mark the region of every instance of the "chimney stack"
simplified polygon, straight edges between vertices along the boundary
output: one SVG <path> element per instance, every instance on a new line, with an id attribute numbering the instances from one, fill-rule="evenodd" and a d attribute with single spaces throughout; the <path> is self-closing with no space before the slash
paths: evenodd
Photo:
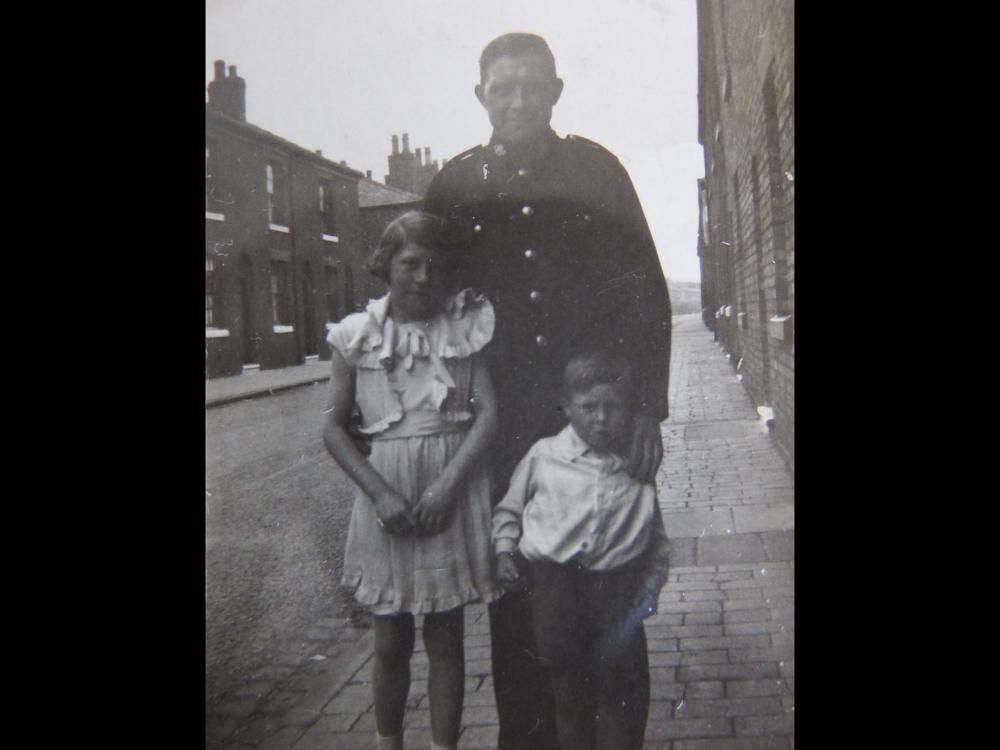
<path id="1" fill-rule="evenodd" d="M 424 161 L 425 165 L 431 165 L 431 151 L 429 147 L 424 147 Z"/>
<path id="2" fill-rule="evenodd" d="M 215 60 L 214 65 L 215 79 L 208 84 L 209 106 L 218 111 L 228 116 L 241 121 L 246 121 L 246 107 L 245 103 L 246 81 L 237 75 L 237 69 L 235 65 L 229 66 L 229 75 L 225 76 L 225 60 Z"/>
<path id="3" fill-rule="evenodd" d="M 421 150 L 418 146 L 415 150 L 416 164 L 421 167 L 423 163 L 422 159 L 423 155 Z"/>
<path id="4" fill-rule="evenodd" d="M 403 153 L 410 153 L 409 144 L 409 138 L 408 133 L 404 133 L 402 136 L 403 149 Z"/>
<path id="5" fill-rule="evenodd" d="M 372 181 L 372 171 L 370 170 L 366 170 L 366 178 L 367 180 Z"/>
<path id="6" fill-rule="evenodd" d="M 322 149 L 316 149 L 315 152 L 317 155 L 322 156 Z"/>
<path id="7" fill-rule="evenodd" d="M 393 134 L 392 137 L 392 155 L 398 155 L 399 151 L 398 135 Z"/>

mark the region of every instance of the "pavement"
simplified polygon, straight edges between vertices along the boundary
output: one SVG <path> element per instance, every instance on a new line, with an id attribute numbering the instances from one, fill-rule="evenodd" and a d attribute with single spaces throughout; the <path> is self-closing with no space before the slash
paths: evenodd
<path id="1" fill-rule="evenodd" d="M 330 374 L 330 362 L 310 358 L 302 365 L 276 369 L 261 370 L 257 368 L 247 369 L 242 374 L 206 380 L 206 409 L 244 399 L 265 396 L 291 388 L 329 380 Z"/>
<path id="2" fill-rule="evenodd" d="M 672 549 L 671 577 L 660 595 L 658 613 L 645 621 L 649 650 L 652 700 L 644 747 L 648 750 L 794 750 L 794 481 L 722 348 L 696 314 L 674 317 L 670 393 L 671 417 L 663 423 L 665 457 L 658 476 L 659 499 Z M 358 630 L 338 620 L 316 622 L 298 649 L 257 673 L 254 680 L 227 698 L 207 720 L 206 748 L 271 750 L 349 750 L 374 748 L 374 717 L 371 698 L 372 630 Z M 490 671 L 489 628 L 485 605 L 466 607 L 466 688 L 460 748 L 495 748 L 498 728 Z M 212 405 L 328 378 L 326 362 L 208 381 L 206 402 Z M 406 748 L 430 747 L 426 654 L 418 633 L 406 719 Z"/>

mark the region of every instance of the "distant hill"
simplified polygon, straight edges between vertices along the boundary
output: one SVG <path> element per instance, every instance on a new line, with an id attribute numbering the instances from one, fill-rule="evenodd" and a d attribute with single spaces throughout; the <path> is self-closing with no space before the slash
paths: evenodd
<path id="1" fill-rule="evenodd" d="M 667 283 L 671 301 L 672 311 L 675 315 L 701 312 L 701 282 L 673 281 L 668 279 Z"/>

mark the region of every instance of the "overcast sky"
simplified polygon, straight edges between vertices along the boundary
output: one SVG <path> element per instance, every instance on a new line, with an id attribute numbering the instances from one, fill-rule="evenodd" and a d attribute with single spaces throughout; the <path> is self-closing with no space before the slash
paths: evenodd
<path id="1" fill-rule="evenodd" d="M 430 146 L 432 159 L 449 158 L 490 138 L 490 122 L 472 92 L 479 76 L 478 56 L 486 42 L 507 31 L 530 31 L 546 37 L 566 86 L 551 121 L 557 134 L 575 133 L 600 143 L 617 155 L 630 173 L 649 221 L 667 278 L 679 281 L 700 280 L 697 252 L 698 205 L 696 180 L 703 175 L 703 154 L 697 139 L 697 53 L 695 0 L 301 0 L 206 0 L 206 84 L 213 76 L 213 60 L 223 59 L 246 80 L 248 121 L 309 149 L 322 149 L 323 155 L 384 181 L 392 134 L 409 133 L 411 148 Z"/>

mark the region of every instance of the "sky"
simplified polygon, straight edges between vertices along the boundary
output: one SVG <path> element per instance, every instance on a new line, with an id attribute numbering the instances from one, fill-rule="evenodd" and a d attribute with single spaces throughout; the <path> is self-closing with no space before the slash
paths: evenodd
<path id="1" fill-rule="evenodd" d="M 322 149 L 324 156 L 384 181 L 392 135 L 408 133 L 411 148 L 430 147 L 432 160 L 448 159 L 490 138 L 489 120 L 473 92 L 479 78 L 478 57 L 484 45 L 508 31 L 530 31 L 546 37 L 566 88 L 553 112 L 552 126 L 559 135 L 577 134 L 604 145 L 620 159 L 631 176 L 653 234 L 667 278 L 674 281 L 699 281 L 697 179 L 704 174 L 703 150 L 697 140 L 697 53 L 695 0 L 314 0 L 206 0 L 206 85 L 214 77 L 213 60 L 222 59 L 246 80 L 246 120 L 311 150 Z"/>

